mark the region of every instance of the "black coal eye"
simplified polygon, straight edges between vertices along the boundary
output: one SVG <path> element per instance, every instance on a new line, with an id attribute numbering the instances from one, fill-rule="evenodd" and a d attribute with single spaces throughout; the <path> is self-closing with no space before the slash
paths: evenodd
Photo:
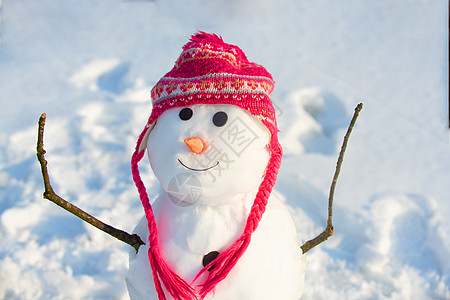
<path id="1" fill-rule="evenodd" d="M 228 119 L 228 117 L 226 113 L 222 111 L 215 113 L 212 120 L 214 125 L 218 127 L 221 127 L 225 125 Z"/>
<path id="2" fill-rule="evenodd" d="M 193 113 L 192 109 L 188 108 L 183 108 L 179 113 L 179 118 L 182 120 L 186 121 L 188 120 L 192 117 Z"/>

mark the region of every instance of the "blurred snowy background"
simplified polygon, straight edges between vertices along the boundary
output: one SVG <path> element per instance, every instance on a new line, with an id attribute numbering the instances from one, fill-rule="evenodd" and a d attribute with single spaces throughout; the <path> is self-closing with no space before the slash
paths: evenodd
<path id="1" fill-rule="evenodd" d="M 124 278 L 127 268 L 129 247 L 82 222 L 42 197 L 43 186 L 35 152 L 37 121 L 42 111 L 47 113 L 45 145 L 53 187 L 63 197 L 109 224 L 131 232 L 143 213 L 130 173 L 129 162 L 135 143 L 151 110 L 149 92 L 154 83 L 170 69 L 190 35 L 199 30 L 221 34 L 226 42 L 239 45 L 252 61 L 262 64 L 273 74 L 276 84 L 273 100 L 279 108 L 280 139 L 286 151 L 276 188 L 290 208 L 300 235 L 305 241 L 324 229 L 328 193 L 341 141 L 356 104 L 363 101 L 364 109 L 352 134 L 335 196 L 335 237 L 308 253 L 305 299 L 450 299 L 450 188 L 450 154 L 448 121 L 448 2 L 443 0 L 315 1 L 157 0 L 153 1 L 85 0 L 55 1 L 5 0 L 0 7 L 0 299 L 128 299 Z M 144 177 L 151 194 L 159 189 L 148 167 Z"/>

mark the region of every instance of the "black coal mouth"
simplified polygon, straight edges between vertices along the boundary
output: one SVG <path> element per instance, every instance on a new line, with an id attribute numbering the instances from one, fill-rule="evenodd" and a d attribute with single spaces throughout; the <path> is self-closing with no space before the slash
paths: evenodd
<path id="1" fill-rule="evenodd" d="M 186 165 L 179 159 L 178 160 L 181 165 L 187 169 L 194 171 L 207 171 L 219 165 L 219 161 L 218 161 L 213 165 L 207 168 L 201 169 L 192 168 Z"/>

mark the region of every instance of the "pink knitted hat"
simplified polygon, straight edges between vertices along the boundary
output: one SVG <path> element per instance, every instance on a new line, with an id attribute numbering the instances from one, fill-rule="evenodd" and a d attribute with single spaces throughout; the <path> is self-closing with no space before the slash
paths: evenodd
<path id="1" fill-rule="evenodd" d="M 150 233 L 149 240 L 149 258 L 153 273 L 154 282 L 160 299 L 166 299 L 161 282 L 174 299 L 186 300 L 191 299 L 203 299 L 219 282 L 225 278 L 246 250 L 250 242 L 252 233 L 256 230 L 265 208 L 277 175 L 281 160 L 282 150 L 277 138 L 277 127 L 274 108 L 270 99 L 274 84 L 272 77 L 264 67 L 248 61 L 246 56 L 240 48 L 234 45 L 224 43 L 220 36 L 199 32 L 191 37 L 190 41 L 184 47 L 172 70 L 165 75 L 152 89 L 151 94 L 153 106 L 151 114 L 145 127 L 139 138 L 131 161 L 133 178 L 138 189 L 145 212 Z M 195 104 L 229 104 L 238 106 L 246 110 L 263 123 L 270 133 L 270 141 L 269 148 L 271 156 L 265 171 L 264 178 L 259 188 L 245 226 L 240 237 L 226 250 L 221 253 L 215 260 L 201 270 L 196 278 L 207 272 L 207 279 L 197 290 L 186 282 L 168 267 L 161 255 L 158 244 L 158 236 L 156 223 L 146 190 L 139 174 L 138 163 L 144 155 L 148 136 L 159 116 L 167 109 L 178 107 L 189 106 Z"/>

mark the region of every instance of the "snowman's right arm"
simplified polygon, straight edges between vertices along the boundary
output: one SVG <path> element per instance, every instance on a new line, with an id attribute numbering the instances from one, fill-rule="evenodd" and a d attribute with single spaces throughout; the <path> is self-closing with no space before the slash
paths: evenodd
<path id="1" fill-rule="evenodd" d="M 43 136 L 46 117 L 46 113 L 43 113 L 40 118 L 38 124 L 38 135 L 36 151 L 37 151 L 37 158 L 40 164 L 45 190 L 43 194 L 44 198 L 49 200 L 95 227 L 116 238 L 130 245 L 138 252 L 139 247 L 145 244 L 137 234 L 130 234 L 124 231 L 115 228 L 109 225 L 104 223 L 72 204 L 62 198 L 55 193 L 50 183 L 50 179 L 48 174 L 47 163 L 44 156 L 46 152 L 43 147 Z"/>

